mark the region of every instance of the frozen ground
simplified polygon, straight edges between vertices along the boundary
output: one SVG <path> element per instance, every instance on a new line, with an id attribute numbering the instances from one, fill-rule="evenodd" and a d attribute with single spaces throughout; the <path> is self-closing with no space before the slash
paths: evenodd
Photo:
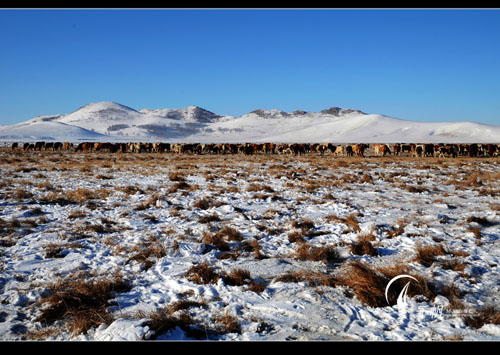
<path id="1" fill-rule="evenodd" d="M 2 171 L 0 183 L 0 340 L 172 340 L 500 340 L 500 321 L 497 303 L 500 292 L 500 205 L 499 158 L 334 158 L 330 156 L 204 156 L 161 154 L 54 153 L 50 152 L 12 153 L 6 149 L 0 152 Z M 400 273 L 418 276 L 418 282 L 410 281 L 407 306 L 382 299 L 388 280 L 380 275 L 390 269 L 393 276 Z M 85 301 L 83 288 L 118 279 L 122 285 L 113 287 L 103 305 Z M 379 276 L 378 282 L 364 282 L 355 265 L 360 262 Z M 416 287 L 424 283 L 430 291 L 422 295 Z"/>

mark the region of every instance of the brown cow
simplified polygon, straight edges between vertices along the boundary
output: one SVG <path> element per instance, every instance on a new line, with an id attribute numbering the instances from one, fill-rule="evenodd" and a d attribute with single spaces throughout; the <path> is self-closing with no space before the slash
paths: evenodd
<path id="1" fill-rule="evenodd" d="M 486 144 L 485 149 L 485 153 L 490 157 L 494 155 L 497 149 L 497 146 L 493 144 Z"/>
<path id="2" fill-rule="evenodd" d="M 84 143 L 79 143 L 75 150 L 75 152 L 76 152 L 80 151 L 85 152 L 91 151 L 93 146 L 93 143 L 87 142 L 82 142 Z"/>
<path id="3" fill-rule="evenodd" d="M 311 150 L 315 151 L 320 153 L 320 155 L 324 155 L 324 153 L 326 150 L 326 145 L 324 144 L 314 144 L 316 145 L 311 145 Z"/>
<path id="4" fill-rule="evenodd" d="M 477 157 L 479 152 L 479 149 L 478 144 L 472 143 L 474 144 L 470 144 L 468 147 L 469 156 L 472 157 Z"/>
<path id="5" fill-rule="evenodd" d="M 343 155 L 344 153 L 344 146 L 340 145 L 338 145 L 335 150 L 334 155 L 336 157 L 340 155 Z"/>
<path id="6" fill-rule="evenodd" d="M 385 157 L 387 153 L 388 154 L 390 155 L 391 153 L 390 149 L 388 145 L 384 144 L 380 149 L 380 153 Z"/>
<path id="7" fill-rule="evenodd" d="M 265 154 L 274 154 L 275 146 L 275 144 L 271 143 L 264 143 L 263 148 L 264 155 Z"/>
<path id="8" fill-rule="evenodd" d="M 104 143 L 100 142 L 96 142 L 95 144 L 94 142 L 94 150 L 97 151 L 102 151 L 106 150 L 110 152 L 114 152 L 114 145 L 108 142 Z"/>
<path id="9" fill-rule="evenodd" d="M 354 144 L 352 147 L 353 153 L 357 155 L 359 157 L 364 157 L 364 152 L 368 147 L 368 145 L 364 144 Z"/>

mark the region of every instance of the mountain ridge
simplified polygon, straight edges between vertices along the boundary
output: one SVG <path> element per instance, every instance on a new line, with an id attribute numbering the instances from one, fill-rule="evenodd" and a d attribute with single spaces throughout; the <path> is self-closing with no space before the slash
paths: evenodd
<path id="1" fill-rule="evenodd" d="M 86 104 L 68 114 L 49 115 L 39 116 L 11 126 L 0 126 L 0 140 L 30 141 L 49 137 L 53 140 L 80 141 L 88 139 L 115 141 L 156 141 L 212 143 L 219 142 L 293 142 L 316 143 L 328 142 L 341 143 L 395 143 L 399 142 L 442 143 L 500 143 L 500 126 L 465 121 L 457 122 L 420 122 L 401 119 L 378 114 L 371 114 L 354 109 L 346 109 L 335 106 L 316 112 L 300 110 L 289 112 L 277 109 L 258 109 L 237 117 L 217 114 L 195 105 L 177 109 L 168 108 L 160 109 L 137 109 L 112 101 L 101 101 Z"/>

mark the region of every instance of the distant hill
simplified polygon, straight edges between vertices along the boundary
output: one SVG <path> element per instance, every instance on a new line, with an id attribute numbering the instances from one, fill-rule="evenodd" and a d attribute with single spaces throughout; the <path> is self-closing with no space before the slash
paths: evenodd
<path id="1" fill-rule="evenodd" d="M 319 143 L 323 142 L 342 143 L 381 143 L 411 142 L 428 143 L 500 143 L 500 126 L 489 125 L 471 122 L 443 122 L 427 123 L 398 119 L 378 114 L 368 114 L 358 110 L 333 107 L 317 112 L 309 112 L 301 110 L 287 112 L 276 109 L 258 109 L 239 117 L 219 115 L 196 106 L 177 109 L 143 109 L 137 110 L 118 103 L 106 101 L 87 104 L 68 114 L 38 116 L 22 123 L 9 126 L 0 126 L 0 141 L 18 141 L 53 140 L 77 142 L 86 140 L 103 141 L 144 141 L 195 142 L 296 142 Z"/>

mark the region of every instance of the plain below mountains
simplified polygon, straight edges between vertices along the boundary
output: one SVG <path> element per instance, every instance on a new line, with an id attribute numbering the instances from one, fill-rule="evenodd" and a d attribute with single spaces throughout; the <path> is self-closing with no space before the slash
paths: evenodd
<path id="1" fill-rule="evenodd" d="M 145 109 L 137 110 L 118 103 L 105 101 L 88 104 L 69 114 L 39 116 L 18 124 L 7 126 L 0 126 L 0 141 L 15 141 L 24 142 L 41 140 L 78 142 L 83 141 L 137 141 L 150 142 L 161 141 L 166 142 L 231 143 L 258 142 L 313 143 L 400 143 L 404 142 L 423 143 L 500 143 L 500 126 L 489 125 L 471 122 L 419 122 L 393 118 L 378 114 L 369 114 L 356 110 L 334 107 L 317 112 L 308 112 L 300 110 L 287 112 L 275 109 L 269 110 L 259 109 L 238 117 L 219 115 L 196 106 L 177 109 Z"/>

